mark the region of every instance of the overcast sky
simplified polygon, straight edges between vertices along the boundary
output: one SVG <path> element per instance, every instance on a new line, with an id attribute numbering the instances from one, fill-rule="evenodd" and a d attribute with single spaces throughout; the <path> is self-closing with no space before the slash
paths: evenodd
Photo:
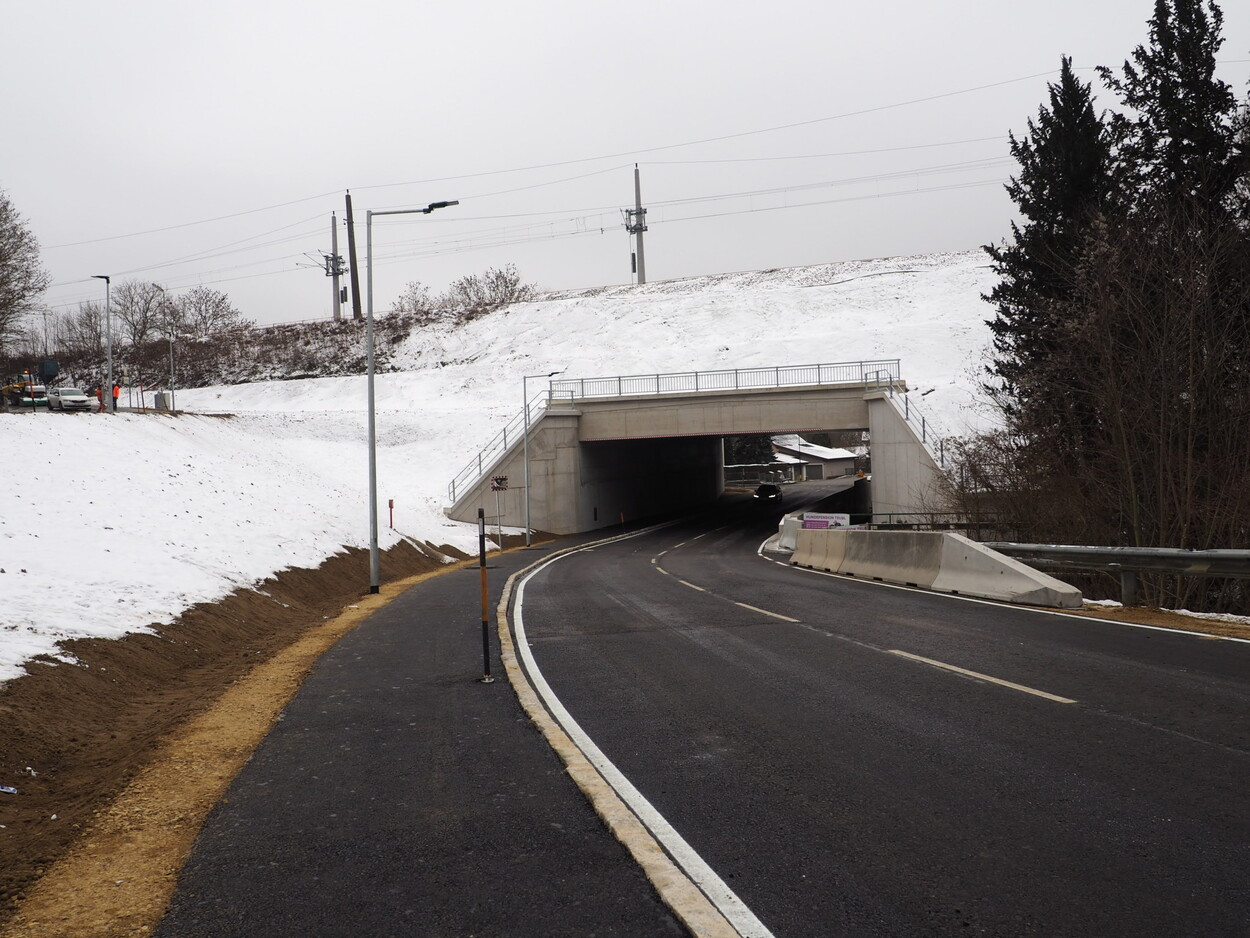
<path id="1" fill-rule="evenodd" d="M 175 293 L 201 283 L 226 292 L 247 317 L 263 323 L 331 316 L 331 286 L 319 264 L 330 248 L 331 212 L 338 214 L 342 255 L 344 191 L 352 190 L 363 284 L 366 213 L 458 198 L 460 205 L 434 214 L 374 219 L 374 309 L 385 310 L 408 281 L 419 280 L 438 292 L 460 276 L 515 262 L 526 280 L 551 289 L 631 282 L 630 246 L 620 209 L 633 204 L 633 163 L 642 169 L 647 280 L 902 254 L 968 249 L 1004 237 L 1013 212 L 1001 186 L 1012 171 L 1006 133 L 1022 133 L 1067 53 L 1087 81 L 1094 65 L 1119 65 L 1146 36 L 1152 0 L 897 2 L 635 0 L 631 3 L 368 0 L 210 0 L 206 2 L 42 0 L 6 12 L 1 185 L 35 233 L 55 282 L 45 301 L 59 311 L 104 295 L 94 274 L 158 281 Z M 1250 4 L 1227 2 L 1220 74 L 1244 101 L 1250 76 Z"/>

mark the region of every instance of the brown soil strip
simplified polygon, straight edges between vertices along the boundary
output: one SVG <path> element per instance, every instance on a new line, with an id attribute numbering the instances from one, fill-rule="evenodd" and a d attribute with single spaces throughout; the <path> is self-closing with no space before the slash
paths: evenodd
<path id="1" fill-rule="evenodd" d="M 0 762 L 0 783 L 19 787 L 19 794 L 0 796 L 0 935 L 7 938 L 147 935 L 164 912 L 181 866 L 206 815 L 271 726 L 319 656 L 370 613 L 416 582 L 450 568 L 406 543 L 384 554 L 382 593 L 368 595 L 368 552 L 354 549 L 329 559 L 318 570 L 289 570 L 251 590 L 238 592 L 220 603 L 194 608 L 155 635 L 67 643 L 80 664 L 33 664 L 28 674 L 0 688 L 0 717 L 4 725 Z"/>
<path id="2" fill-rule="evenodd" d="M 1086 605 L 1083 610 L 1064 611 L 1074 615 L 1167 628 L 1233 638 L 1250 639 L 1250 623 L 1244 623 L 1182 615 L 1170 611 L 1141 607 L 1104 606 Z"/>

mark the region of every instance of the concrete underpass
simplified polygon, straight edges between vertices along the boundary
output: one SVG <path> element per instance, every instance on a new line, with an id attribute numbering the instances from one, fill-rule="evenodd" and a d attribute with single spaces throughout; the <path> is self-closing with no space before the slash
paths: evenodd
<path id="1" fill-rule="evenodd" d="M 669 390 L 660 386 L 661 378 L 692 376 L 654 376 L 657 392 L 616 391 L 626 379 L 554 382 L 530 417 L 527 435 L 516 422 L 452 482 L 446 514 L 456 521 L 475 522 L 480 507 L 491 524 L 526 527 L 525 477 L 529 473 L 529 527 L 558 534 L 576 533 L 699 507 L 717 499 L 725 490 L 722 437 L 847 430 L 868 430 L 873 468 L 872 511 L 878 515 L 932 511 L 935 483 L 941 472 L 919 430 L 897 404 L 906 387 L 897 376 L 897 361 L 820 366 L 768 369 L 695 374 L 695 389 Z M 760 372 L 778 375 L 768 386 L 740 386 Z M 736 386 L 702 388 L 699 383 L 727 385 L 730 374 Z M 882 381 L 882 364 L 894 366 Z"/>

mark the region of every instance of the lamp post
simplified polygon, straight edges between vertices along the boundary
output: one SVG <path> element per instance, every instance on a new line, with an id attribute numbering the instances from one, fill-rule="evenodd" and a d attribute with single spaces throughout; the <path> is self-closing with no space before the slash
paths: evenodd
<path id="1" fill-rule="evenodd" d="M 525 543 L 527 547 L 531 546 L 530 485 L 530 477 L 528 453 L 529 421 L 529 400 L 527 388 L 527 380 L 534 379 L 549 378 L 561 373 L 562 369 L 545 374 L 523 376 L 523 382 L 524 426 L 523 445 L 525 529 Z"/>
<path id="2" fill-rule="evenodd" d="M 174 325 L 172 317 L 169 311 L 169 303 L 167 291 L 157 283 L 152 285 L 162 292 L 162 305 L 164 309 L 169 343 L 169 359 L 170 363 L 169 386 L 170 391 L 169 408 L 172 414 L 176 409 L 174 401 L 174 386 L 175 382 L 174 373 L 175 362 L 174 357 Z"/>
<path id="3" fill-rule="evenodd" d="M 370 594 L 380 593 L 380 562 L 378 546 L 378 524 L 376 458 L 375 391 L 375 365 L 372 267 L 372 220 L 374 216 L 410 214 L 429 214 L 435 210 L 460 204 L 458 200 L 433 202 L 424 208 L 403 210 L 371 211 L 366 212 L 366 281 L 367 303 L 366 328 L 367 363 L 367 416 L 370 536 Z"/>
<path id="4" fill-rule="evenodd" d="M 111 280 L 109 275 L 91 275 L 93 279 L 103 279 L 106 284 L 106 326 L 105 331 L 107 355 L 107 385 L 101 397 L 109 402 L 106 406 L 106 412 L 115 414 L 116 400 L 112 395 L 114 383 L 111 341 Z"/>

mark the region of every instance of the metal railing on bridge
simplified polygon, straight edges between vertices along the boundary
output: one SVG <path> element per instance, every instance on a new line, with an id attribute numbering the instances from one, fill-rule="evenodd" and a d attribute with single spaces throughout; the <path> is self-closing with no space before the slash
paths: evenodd
<path id="1" fill-rule="evenodd" d="M 939 427 L 911 395 L 904 389 L 896 388 L 897 382 L 888 376 L 874 377 L 877 389 L 888 393 L 890 401 L 900 415 L 912 426 L 923 445 L 940 468 L 945 469 L 945 443 L 947 436 L 940 433 Z"/>
<path id="2" fill-rule="evenodd" d="M 524 438 L 527 411 L 530 425 L 537 422 L 553 397 L 564 400 L 741 390 L 762 390 L 811 386 L 854 384 L 893 389 L 900 378 L 900 359 L 734 369 L 728 370 L 568 379 L 553 381 L 495 436 L 449 483 L 450 503 L 484 476 L 511 447 Z"/>
<path id="3" fill-rule="evenodd" d="M 574 398 L 595 398 L 735 390 L 761 390 L 807 386 L 823 386 L 839 384 L 890 384 L 899 380 L 899 359 L 886 360 L 735 369 L 556 380 L 550 384 L 553 392 L 566 392 Z"/>

